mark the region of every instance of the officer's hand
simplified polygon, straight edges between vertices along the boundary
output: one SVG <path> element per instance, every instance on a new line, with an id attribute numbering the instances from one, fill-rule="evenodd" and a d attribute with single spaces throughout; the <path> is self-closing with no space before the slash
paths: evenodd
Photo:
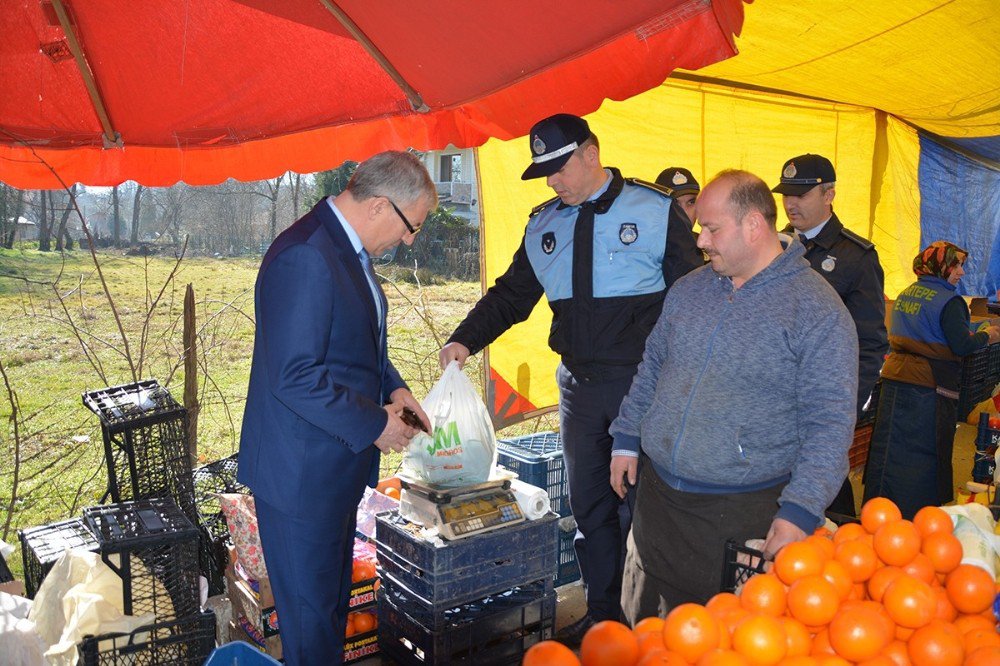
<path id="1" fill-rule="evenodd" d="M 400 452 L 407 448 L 411 439 L 418 431 L 404 423 L 399 415 L 402 409 L 402 405 L 393 403 L 383 407 L 387 413 L 388 417 L 386 425 L 381 435 L 375 440 L 374 444 L 381 451 L 387 454 L 391 451 Z"/>
<path id="2" fill-rule="evenodd" d="M 779 551 L 783 547 L 789 543 L 802 540 L 806 538 L 806 533 L 790 521 L 775 517 L 767 534 L 763 548 L 765 559 L 772 560 Z"/>
<path id="3" fill-rule="evenodd" d="M 989 343 L 992 344 L 1000 342 L 1000 327 L 992 325 L 987 328 Z"/>
<path id="4" fill-rule="evenodd" d="M 611 459 L 610 468 L 610 484 L 618 496 L 624 500 L 627 494 L 626 479 L 628 484 L 634 486 L 637 479 L 638 458 L 631 456 L 613 455 Z"/>
<path id="5" fill-rule="evenodd" d="M 470 350 L 463 344 L 457 342 L 453 342 L 445 345 L 439 352 L 439 361 L 441 369 L 444 370 L 451 361 L 457 361 L 460 368 L 464 367 L 464 363 L 470 354 Z"/>

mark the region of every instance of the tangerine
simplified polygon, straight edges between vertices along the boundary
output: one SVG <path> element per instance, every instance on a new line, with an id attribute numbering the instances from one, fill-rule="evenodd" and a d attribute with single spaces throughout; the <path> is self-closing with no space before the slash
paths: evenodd
<path id="1" fill-rule="evenodd" d="M 939 620 L 935 620 L 925 626 L 917 629 L 907 642 L 907 648 L 910 659 L 913 666 L 962 666 L 964 658 L 964 651 L 961 633 L 952 624 Z"/>
<path id="2" fill-rule="evenodd" d="M 781 619 L 785 630 L 787 647 L 786 658 L 808 655 L 811 649 L 812 639 L 809 631 L 806 626 L 794 618 L 788 617 L 782 617 Z"/>
<path id="3" fill-rule="evenodd" d="M 583 666 L 613 666 L 623 664 L 634 664 L 639 658 L 639 645 L 636 637 L 630 628 L 623 624 L 612 620 L 605 620 L 595 624 L 586 632 L 580 647 L 580 659 Z"/>
<path id="4" fill-rule="evenodd" d="M 810 627 L 825 626 L 831 621 L 838 611 L 841 601 L 841 597 L 833 584 L 821 575 L 811 575 L 799 579 L 792 585 L 787 594 L 787 605 L 788 613 L 795 619 Z"/>
<path id="5" fill-rule="evenodd" d="M 920 509 L 915 515 L 912 521 L 924 539 L 932 533 L 944 532 L 950 534 L 953 532 L 953 523 L 949 514 L 939 507 L 933 506 L 927 506 Z"/>
<path id="6" fill-rule="evenodd" d="M 806 541 L 798 541 L 787 544 L 777 554 L 774 560 L 773 571 L 784 584 L 791 585 L 796 581 L 806 576 L 821 574 L 825 560 L 823 553 L 818 547 Z"/>
<path id="7" fill-rule="evenodd" d="M 834 544 L 831 536 L 825 535 L 814 534 L 807 537 L 805 541 L 812 544 L 823 553 L 825 559 L 828 560 L 833 557 L 834 548 Z"/>
<path id="8" fill-rule="evenodd" d="M 676 606 L 666 617 L 663 629 L 663 641 L 668 651 L 675 652 L 686 661 L 693 663 L 706 653 L 719 647 L 723 630 L 720 624 L 707 609 L 698 604 L 689 603 Z"/>
<path id="9" fill-rule="evenodd" d="M 880 526 L 874 535 L 874 549 L 879 558 L 888 565 L 903 567 L 911 562 L 921 550 L 921 538 L 917 529 L 911 521 L 900 519 Z"/>
<path id="10" fill-rule="evenodd" d="M 906 643 L 897 639 L 889 643 L 883 650 L 881 654 L 889 657 L 895 666 L 911 666 L 910 660 L 908 655 Z"/>
<path id="11" fill-rule="evenodd" d="M 373 630 L 377 625 L 377 618 L 371 613 L 363 612 L 353 613 L 354 617 L 353 623 L 356 633 L 363 634 Z"/>
<path id="12" fill-rule="evenodd" d="M 718 618 L 730 610 L 741 607 L 739 597 L 733 593 L 729 592 L 720 592 L 715 595 L 705 604 L 705 608 Z"/>
<path id="13" fill-rule="evenodd" d="M 987 629 L 979 627 L 966 632 L 962 636 L 964 649 L 967 654 L 972 652 L 981 647 L 988 646 L 995 646 L 1000 647 L 1000 636 L 995 629 Z"/>
<path id="14" fill-rule="evenodd" d="M 836 560 L 830 559 L 824 563 L 822 576 L 833 584 L 841 601 L 846 600 L 851 593 L 854 584 L 849 573 L 844 565 Z"/>
<path id="15" fill-rule="evenodd" d="M 981 647 L 967 654 L 964 661 L 963 666 L 997 666 L 1000 662 L 1000 647 L 993 647 L 988 646 Z"/>
<path id="16" fill-rule="evenodd" d="M 659 651 L 666 652 L 666 648 L 664 644 L 661 632 L 654 633 L 648 632 L 644 632 L 636 634 L 639 648 L 639 654 L 640 658 L 645 656 L 649 653 Z"/>
<path id="17" fill-rule="evenodd" d="M 963 549 L 960 541 L 950 532 L 934 532 L 924 537 L 921 547 L 921 553 L 928 557 L 935 572 L 948 574 L 961 563 L 963 555 Z"/>
<path id="18" fill-rule="evenodd" d="M 733 649 L 744 657 L 753 666 L 771 666 L 778 663 L 785 657 L 788 647 L 787 638 L 782 620 L 776 617 L 758 612 L 745 619 L 737 626 L 732 638 Z"/>
<path id="19" fill-rule="evenodd" d="M 888 524 L 902 519 L 901 511 L 893 501 L 884 497 L 876 497 L 866 502 L 862 508 L 860 518 L 862 527 L 870 534 L 874 534 L 882 527 Z"/>
<path id="20" fill-rule="evenodd" d="M 677 653 L 668 651 L 664 649 L 663 651 L 653 651 L 646 655 L 640 658 L 636 666 L 688 666 L 688 662 L 678 655 Z"/>
<path id="21" fill-rule="evenodd" d="M 882 603 L 893 621 L 904 627 L 914 629 L 927 625 L 934 617 L 938 604 L 936 596 L 929 585 L 910 576 L 904 574 L 896 578 L 887 588 L 882 599 Z"/>
<path id="22" fill-rule="evenodd" d="M 945 586 L 950 601 L 960 613 L 971 614 L 981 613 L 990 607 L 995 597 L 995 584 L 990 574 L 980 567 L 969 564 L 961 564 L 947 575 Z"/>
<path id="23" fill-rule="evenodd" d="M 847 541 L 855 540 L 864 536 L 867 533 L 860 523 L 848 523 L 839 527 L 834 533 L 832 539 L 835 546 Z"/>
<path id="24" fill-rule="evenodd" d="M 857 606 L 846 609 L 842 608 L 829 624 L 829 643 L 839 657 L 855 662 L 873 658 L 883 650 L 892 639 L 893 633 L 886 630 L 884 622 L 876 611 L 860 602 Z"/>
<path id="25" fill-rule="evenodd" d="M 786 607 L 787 592 L 785 586 L 774 573 L 765 573 L 753 576 L 745 583 L 739 595 L 742 607 L 753 613 L 763 613 L 776 617 L 784 614 Z"/>
<path id="26" fill-rule="evenodd" d="M 751 666 L 750 662 L 743 656 L 731 650 L 716 649 L 707 653 L 697 662 L 697 666 Z"/>
<path id="27" fill-rule="evenodd" d="M 903 571 L 907 574 L 929 584 L 934 584 L 936 577 L 933 565 L 929 557 L 919 552 L 909 563 L 902 567 Z"/>
<path id="28" fill-rule="evenodd" d="M 560 643 L 553 640 L 545 640 L 534 645 L 525 652 L 521 666 L 580 666 L 580 661 L 571 649 Z"/>
<path id="29" fill-rule="evenodd" d="M 867 582 L 868 597 L 877 602 L 881 602 L 883 598 L 884 593 L 891 583 L 901 576 L 905 575 L 903 570 L 894 566 L 885 566 L 876 570 Z"/>
<path id="30" fill-rule="evenodd" d="M 652 633 L 661 634 L 662 632 L 664 622 L 663 618 L 653 616 L 642 619 L 633 627 L 633 631 L 637 636 L 644 633 Z"/>
<path id="31" fill-rule="evenodd" d="M 871 546 L 860 540 L 852 540 L 840 543 L 835 550 L 834 559 L 842 564 L 847 570 L 854 583 L 863 583 L 870 578 L 878 566 L 878 562 L 875 552 Z"/>

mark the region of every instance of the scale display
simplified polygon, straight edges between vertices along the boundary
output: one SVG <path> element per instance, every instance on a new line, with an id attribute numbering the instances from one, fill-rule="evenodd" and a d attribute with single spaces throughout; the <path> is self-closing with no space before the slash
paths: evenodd
<path id="1" fill-rule="evenodd" d="M 453 540 L 467 537 L 526 521 L 513 493 L 509 488 L 509 481 L 490 482 L 464 488 L 438 489 L 404 481 L 401 502 L 401 514 L 427 527 L 436 527 L 443 538 Z"/>

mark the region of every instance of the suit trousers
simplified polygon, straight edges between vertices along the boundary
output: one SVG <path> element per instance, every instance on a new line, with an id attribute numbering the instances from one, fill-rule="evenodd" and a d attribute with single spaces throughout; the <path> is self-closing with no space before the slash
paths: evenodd
<path id="1" fill-rule="evenodd" d="M 630 387 L 633 375 L 611 379 L 573 374 L 561 364 L 556 372 L 560 395 L 559 412 L 565 463 L 568 476 L 570 505 L 579 530 L 574 543 L 583 581 L 586 587 L 588 613 L 596 620 L 619 620 L 621 616 L 620 600 L 625 541 L 631 524 L 634 493 L 630 492 L 624 502 L 616 495 L 610 484 L 610 467 L 612 438 L 608 431 L 612 421 L 617 417 L 621 402 Z"/>
<path id="2" fill-rule="evenodd" d="M 338 665 L 342 663 L 353 559 L 353 546 L 356 517 L 356 505 L 344 507 L 342 514 L 319 522 L 315 515 L 295 516 L 284 513 L 257 498 L 255 502 L 259 529 L 267 571 L 274 595 L 280 630 L 284 662 L 289 666 Z"/>

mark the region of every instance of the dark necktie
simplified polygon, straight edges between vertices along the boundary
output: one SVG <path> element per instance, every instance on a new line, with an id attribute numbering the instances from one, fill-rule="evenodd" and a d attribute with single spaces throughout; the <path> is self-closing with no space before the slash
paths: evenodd
<path id="1" fill-rule="evenodd" d="M 580 206 L 574 229 L 573 248 L 573 270 L 572 275 L 574 319 L 572 348 L 575 362 L 582 363 L 591 361 L 593 357 L 593 349 L 591 345 L 580 344 L 584 340 L 588 340 L 593 333 L 593 260 L 595 209 L 594 202 L 587 201 Z"/>
<path id="2" fill-rule="evenodd" d="M 364 268 L 370 284 L 370 288 L 373 292 L 373 296 L 376 300 L 376 312 L 379 325 L 379 343 L 381 347 L 387 310 L 387 301 L 383 291 L 380 287 L 371 262 L 370 257 L 366 250 L 362 249 L 358 254 L 361 263 Z"/>
<path id="3" fill-rule="evenodd" d="M 800 241 L 805 247 L 807 251 L 813 248 L 813 241 L 807 238 L 805 234 L 799 233 L 798 237 Z"/>

